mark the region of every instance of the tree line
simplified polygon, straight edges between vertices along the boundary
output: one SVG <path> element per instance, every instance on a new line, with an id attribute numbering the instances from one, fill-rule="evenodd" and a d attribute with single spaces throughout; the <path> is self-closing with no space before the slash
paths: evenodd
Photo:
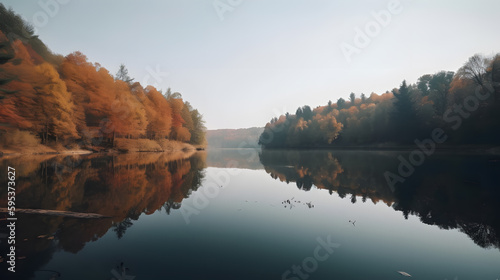
<path id="1" fill-rule="evenodd" d="M 272 120 L 266 124 L 264 132 L 259 136 L 259 144 L 266 148 L 288 148 L 354 146 L 383 146 L 412 145 L 416 139 L 428 138 L 433 129 L 442 127 L 447 137 L 446 145 L 494 145 L 500 143 L 500 73 L 500 54 L 490 57 L 477 54 L 468 59 L 457 72 L 445 71 L 423 75 L 413 85 L 403 81 L 399 87 L 379 95 L 374 93 L 369 96 L 351 93 L 348 99 L 340 98 L 334 103 L 330 100 L 326 106 L 319 106 L 313 109 L 309 106 L 299 107 L 294 114 L 286 114 Z"/>
<path id="2" fill-rule="evenodd" d="M 145 138 L 153 140 L 170 139 L 195 144 L 202 144 L 205 140 L 205 128 L 202 114 L 191 106 L 189 102 L 182 99 L 182 95 L 169 89 L 165 92 L 148 85 L 142 85 L 130 77 L 125 66 L 121 65 L 115 76 L 98 63 L 89 62 L 86 56 L 80 52 L 75 52 L 63 57 L 52 53 L 34 33 L 33 28 L 12 11 L 0 5 L 0 145 L 28 138 L 34 138 L 43 144 L 60 143 L 64 145 L 77 142 L 87 145 L 114 145 L 115 138 Z M 104 140 L 95 141 L 99 138 Z"/>

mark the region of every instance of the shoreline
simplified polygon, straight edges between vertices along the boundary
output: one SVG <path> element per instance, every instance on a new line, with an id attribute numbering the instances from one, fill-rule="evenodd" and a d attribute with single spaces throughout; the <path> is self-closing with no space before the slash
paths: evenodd
<path id="1" fill-rule="evenodd" d="M 204 151 L 196 148 L 190 149 L 184 149 L 164 151 L 132 151 L 122 152 L 117 150 L 113 150 L 99 151 L 97 152 L 89 150 L 73 150 L 50 152 L 42 152 L 38 153 L 28 152 L 4 152 L 0 151 L 0 159 L 2 158 L 19 156 L 46 155 L 52 155 L 56 156 L 67 155 L 96 155 L 103 154 L 101 155 L 112 154 L 122 154 L 145 153 L 171 153 L 182 152 L 187 153 L 190 151 Z"/>
<path id="2" fill-rule="evenodd" d="M 122 154 L 145 153 L 158 153 L 177 154 L 175 153 L 192 154 L 195 152 L 204 150 L 207 148 L 197 145 L 192 145 L 187 143 L 175 141 L 165 141 L 162 145 L 150 146 L 145 145 L 143 146 L 138 143 L 134 143 L 134 145 L 118 145 L 112 148 L 95 147 L 91 147 L 91 149 L 78 149 L 58 150 L 42 145 L 35 147 L 30 147 L 27 149 L 0 149 L 0 158 L 9 158 L 21 156 L 36 156 L 40 155 L 63 156 L 71 155 L 75 156 L 84 155 L 99 155 Z"/>
<path id="3" fill-rule="evenodd" d="M 193 156 L 200 151 L 195 149 L 182 149 L 180 150 L 158 151 L 140 151 L 120 152 L 115 150 L 94 152 L 90 151 L 80 151 L 70 150 L 62 152 L 53 153 L 12 153 L 0 155 L 0 161 L 9 161 L 23 159 L 33 159 L 38 158 L 46 160 L 56 158 L 63 158 L 69 156 L 84 157 L 82 158 L 93 157 L 124 156 L 141 157 L 141 155 L 147 156 L 152 155 L 164 156 L 168 158 L 168 161 L 178 160 L 183 159 L 187 159 Z"/>

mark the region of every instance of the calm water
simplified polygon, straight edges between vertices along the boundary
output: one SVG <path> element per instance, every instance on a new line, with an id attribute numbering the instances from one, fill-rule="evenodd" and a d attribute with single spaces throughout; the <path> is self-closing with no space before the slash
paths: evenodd
<path id="1" fill-rule="evenodd" d="M 428 158 L 402 183 L 390 189 L 383 172 L 398 173 L 400 152 L 312 151 L 209 150 L 187 159 L 172 161 L 164 155 L 151 153 L 111 156 L 57 157 L 42 156 L 28 159 L 0 160 L 0 170 L 7 170 L 8 165 L 15 167 L 17 188 L 16 201 L 19 208 L 62 210 L 78 212 L 98 213 L 110 217 L 101 219 L 81 219 L 19 213 L 16 231 L 17 255 L 16 273 L 6 273 L 7 262 L 0 263 L 0 279 L 48 279 L 56 272 L 66 279 L 208 279 L 403 279 L 397 271 L 407 272 L 417 279 L 500 279 L 500 161 L 498 156 L 435 154 Z M 0 228 L 2 257 L 7 252 L 5 219 Z M 0 191 L 1 208 L 6 206 L 6 189 Z M 7 185 L 7 178 L 0 178 L 2 187 Z"/>

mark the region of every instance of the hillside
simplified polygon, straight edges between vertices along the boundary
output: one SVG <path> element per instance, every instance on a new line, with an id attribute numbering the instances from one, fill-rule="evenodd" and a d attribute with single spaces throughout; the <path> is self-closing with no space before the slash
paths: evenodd
<path id="1" fill-rule="evenodd" d="M 18 15 L 0 4 L 0 152 L 9 153 L 47 153 L 83 149 L 97 151 L 107 150 L 132 151 L 163 151 L 170 150 L 174 147 L 183 147 L 203 144 L 205 127 L 202 115 L 187 101 L 183 100 L 182 95 L 169 89 L 164 91 L 149 85 L 142 85 L 129 76 L 126 67 L 122 64 L 115 75 L 96 62 L 90 62 L 84 54 L 78 51 L 65 56 L 53 54 L 34 32 L 33 28 Z"/>
<path id="2" fill-rule="evenodd" d="M 258 139 L 264 130 L 264 128 L 252 127 L 253 128 L 235 129 L 229 129 L 207 130 L 206 134 L 206 138 L 208 143 L 208 148 L 255 148 L 259 147 L 258 143 Z"/>

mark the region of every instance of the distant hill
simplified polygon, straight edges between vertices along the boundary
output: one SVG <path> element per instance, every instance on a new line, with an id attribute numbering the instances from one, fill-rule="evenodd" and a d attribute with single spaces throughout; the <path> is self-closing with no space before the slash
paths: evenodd
<path id="1" fill-rule="evenodd" d="M 254 148 L 259 147 L 258 143 L 258 139 L 264 130 L 264 128 L 254 127 L 253 128 L 235 129 L 229 129 L 207 130 L 206 133 L 206 138 L 208 143 L 208 147 L 215 148 Z"/>

